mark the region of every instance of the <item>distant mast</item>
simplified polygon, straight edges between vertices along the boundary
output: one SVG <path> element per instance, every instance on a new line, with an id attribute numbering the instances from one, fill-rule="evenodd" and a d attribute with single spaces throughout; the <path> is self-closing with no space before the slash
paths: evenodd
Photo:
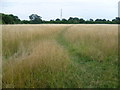
<path id="1" fill-rule="evenodd" d="M 62 10 L 61 8 L 60 18 L 62 21 Z"/>

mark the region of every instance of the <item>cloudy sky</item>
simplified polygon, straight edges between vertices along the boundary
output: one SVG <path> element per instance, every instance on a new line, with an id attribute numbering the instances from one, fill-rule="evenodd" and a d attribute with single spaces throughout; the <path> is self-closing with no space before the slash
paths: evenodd
<path id="1" fill-rule="evenodd" d="M 77 17 L 87 19 L 93 18 L 94 19 L 99 18 L 103 18 L 110 19 L 110 20 L 118 16 L 118 1 L 120 0 L 0 0 L 0 11 L 1 13 L 12 14 L 17 15 L 19 18 L 23 20 L 24 19 L 28 20 L 29 19 L 29 15 L 33 14 L 37 14 L 42 17 L 43 20 L 48 20 L 53 19 L 60 18 L 60 11 L 62 7 L 63 13 L 63 18 L 69 19 L 67 18 L 72 17 Z"/>

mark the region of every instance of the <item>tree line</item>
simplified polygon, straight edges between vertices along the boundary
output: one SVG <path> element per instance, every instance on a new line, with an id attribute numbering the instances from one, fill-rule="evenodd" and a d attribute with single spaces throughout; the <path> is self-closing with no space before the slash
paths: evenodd
<path id="1" fill-rule="evenodd" d="M 0 18 L 1 16 L 0 20 L 0 24 L 120 24 L 120 17 L 115 17 L 117 18 L 110 20 L 112 21 L 104 19 L 100 19 L 92 20 L 94 19 L 84 20 L 83 18 L 71 17 L 68 19 L 63 18 L 61 21 L 58 17 L 57 19 L 48 21 L 42 20 L 42 17 L 36 14 L 31 14 L 29 17 L 30 20 L 21 20 L 18 18 L 19 17 L 12 14 L 6 14 L 0 13 Z"/>

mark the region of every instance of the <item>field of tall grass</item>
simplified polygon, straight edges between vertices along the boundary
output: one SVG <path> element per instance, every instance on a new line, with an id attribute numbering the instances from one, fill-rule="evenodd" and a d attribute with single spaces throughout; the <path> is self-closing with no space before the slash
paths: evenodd
<path id="1" fill-rule="evenodd" d="M 2 89 L 2 25 L 0 25 L 0 89 Z"/>
<path id="2" fill-rule="evenodd" d="M 55 24 L 48 25 L 42 24 L 44 25 L 3 25 L 2 36 L 2 66 L 3 70 L 2 77 L 2 84 L 3 88 L 114 88 L 118 87 L 118 32 L 117 25 L 71 25 L 73 24 L 65 25 L 60 24 L 54 25 Z"/>

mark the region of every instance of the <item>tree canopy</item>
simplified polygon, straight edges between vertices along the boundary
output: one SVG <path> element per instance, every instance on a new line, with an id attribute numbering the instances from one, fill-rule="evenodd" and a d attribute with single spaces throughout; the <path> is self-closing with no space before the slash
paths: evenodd
<path id="1" fill-rule="evenodd" d="M 2 23 L 5 24 L 17 24 L 21 23 L 21 20 L 17 17 L 19 16 L 15 16 L 12 14 L 9 15 L 0 13 L 0 16 L 2 16 Z"/>
<path id="2" fill-rule="evenodd" d="M 29 17 L 31 25 L 32 24 L 38 24 L 42 23 L 42 19 L 41 18 L 43 17 L 36 15 L 38 14 L 31 14 Z"/>
<path id="3" fill-rule="evenodd" d="M 112 21 L 104 19 L 99 19 L 99 18 L 95 20 L 91 19 L 87 20 L 82 19 L 84 18 L 73 17 L 69 17 L 69 19 L 67 19 L 63 18 L 62 20 L 58 18 L 54 20 L 53 19 L 49 21 L 42 20 L 42 17 L 36 14 L 31 14 L 29 17 L 30 20 L 21 20 L 18 18 L 19 17 L 12 14 L 6 14 L 0 13 L 0 17 L 3 17 L 1 18 L 0 19 L 0 24 L 120 24 L 120 17 L 115 17 L 117 18 L 110 20 Z"/>

